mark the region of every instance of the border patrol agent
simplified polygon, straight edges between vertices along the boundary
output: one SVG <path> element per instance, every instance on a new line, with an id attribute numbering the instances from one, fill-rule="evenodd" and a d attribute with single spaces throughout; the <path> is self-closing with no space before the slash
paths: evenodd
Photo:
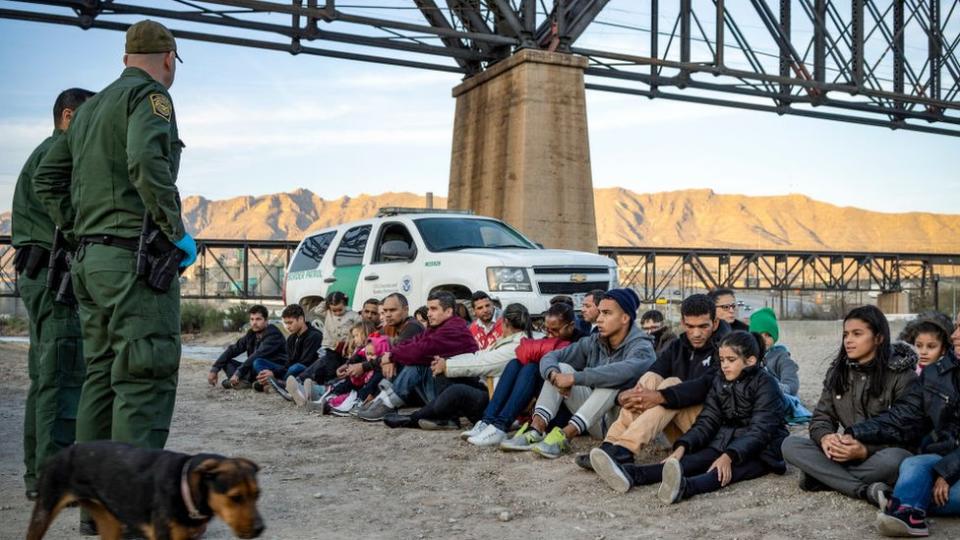
<path id="1" fill-rule="evenodd" d="M 48 268 L 56 227 L 34 192 L 32 177 L 38 165 L 55 141 L 63 136 L 79 106 L 94 94 L 88 90 L 73 88 L 61 92 L 53 107 L 55 126 L 53 134 L 42 142 L 31 154 L 17 179 L 12 206 L 12 243 L 16 250 L 15 262 L 19 290 L 30 320 L 30 346 L 28 356 L 29 387 L 25 412 L 23 433 L 26 495 L 29 500 L 35 499 L 37 474 L 45 460 L 74 442 L 77 407 L 85 372 L 82 356 L 79 321 L 75 306 L 70 303 L 55 301 L 56 289 L 47 288 Z"/>
<path id="2" fill-rule="evenodd" d="M 57 225 L 69 227 L 80 245 L 71 269 L 79 310 L 87 372 L 77 415 L 77 441 L 110 439 L 148 448 L 163 448 L 167 439 L 174 406 L 181 349 L 180 338 L 179 282 L 175 277 L 164 292 L 150 286 L 138 270 L 141 234 L 146 216 L 152 220 L 166 244 L 183 252 L 180 267 L 190 266 L 196 258 L 196 245 L 182 223 L 179 193 L 175 184 L 183 145 L 178 136 L 175 113 L 168 91 L 174 80 L 177 56 L 173 35 L 162 24 L 147 20 L 132 25 L 127 32 L 122 76 L 89 100 L 74 118 L 70 130 L 53 144 L 34 176 L 35 191 Z"/>

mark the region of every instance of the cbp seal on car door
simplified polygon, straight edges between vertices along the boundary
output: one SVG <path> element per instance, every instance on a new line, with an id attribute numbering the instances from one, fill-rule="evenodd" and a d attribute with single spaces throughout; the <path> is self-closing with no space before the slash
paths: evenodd
<path id="1" fill-rule="evenodd" d="M 403 293 L 409 293 L 412 289 L 412 278 L 408 275 L 401 277 L 400 288 Z"/>

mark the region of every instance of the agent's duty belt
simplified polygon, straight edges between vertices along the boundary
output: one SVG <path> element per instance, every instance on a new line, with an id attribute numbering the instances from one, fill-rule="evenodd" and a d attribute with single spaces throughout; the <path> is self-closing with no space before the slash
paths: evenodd
<path id="1" fill-rule="evenodd" d="M 122 238 L 110 235 L 95 235 L 91 236 L 85 236 L 80 239 L 83 244 L 95 244 L 118 247 L 127 250 L 137 252 L 139 243 L 137 239 Z"/>

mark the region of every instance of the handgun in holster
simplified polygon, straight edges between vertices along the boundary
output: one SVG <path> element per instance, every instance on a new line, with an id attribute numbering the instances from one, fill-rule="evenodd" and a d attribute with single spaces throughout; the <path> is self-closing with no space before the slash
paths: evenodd
<path id="1" fill-rule="evenodd" d="M 148 212 L 144 213 L 141 232 L 138 243 L 136 266 L 137 275 L 145 279 L 148 286 L 157 291 L 162 292 L 168 291 L 174 280 L 179 278 L 182 271 L 180 263 L 185 254 L 178 248 L 163 234 L 150 217 Z"/>
<path id="2" fill-rule="evenodd" d="M 77 303 L 73 289 L 70 268 L 72 256 L 67 243 L 60 228 L 58 226 L 54 232 L 52 248 L 49 255 L 46 287 L 54 293 L 54 301 L 61 304 L 73 305 Z"/>

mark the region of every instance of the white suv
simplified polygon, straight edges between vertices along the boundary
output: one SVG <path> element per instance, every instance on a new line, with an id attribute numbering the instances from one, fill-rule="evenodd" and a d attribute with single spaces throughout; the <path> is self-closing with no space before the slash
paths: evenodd
<path id="1" fill-rule="evenodd" d="M 341 291 L 347 295 L 354 309 L 359 309 L 367 298 L 381 299 L 392 292 L 404 293 L 413 309 L 425 304 L 427 296 L 434 291 L 445 289 L 464 301 L 476 290 L 487 291 L 504 305 L 519 301 L 535 316 L 546 310 L 552 297 L 561 294 L 573 296 L 577 306 L 587 292 L 596 289 L 607 290 L 617 286 L 617 267 L 612 259 L 592 253 L 542 248 L 502 221 L 465 212 L 396 208 L 384 208 L 376 217 L 308 233 L 298 247 L 289 265 L 284 283 L 284 302 L 298 302 L 308 308 L 318 305 L 330 292 Z"/>

